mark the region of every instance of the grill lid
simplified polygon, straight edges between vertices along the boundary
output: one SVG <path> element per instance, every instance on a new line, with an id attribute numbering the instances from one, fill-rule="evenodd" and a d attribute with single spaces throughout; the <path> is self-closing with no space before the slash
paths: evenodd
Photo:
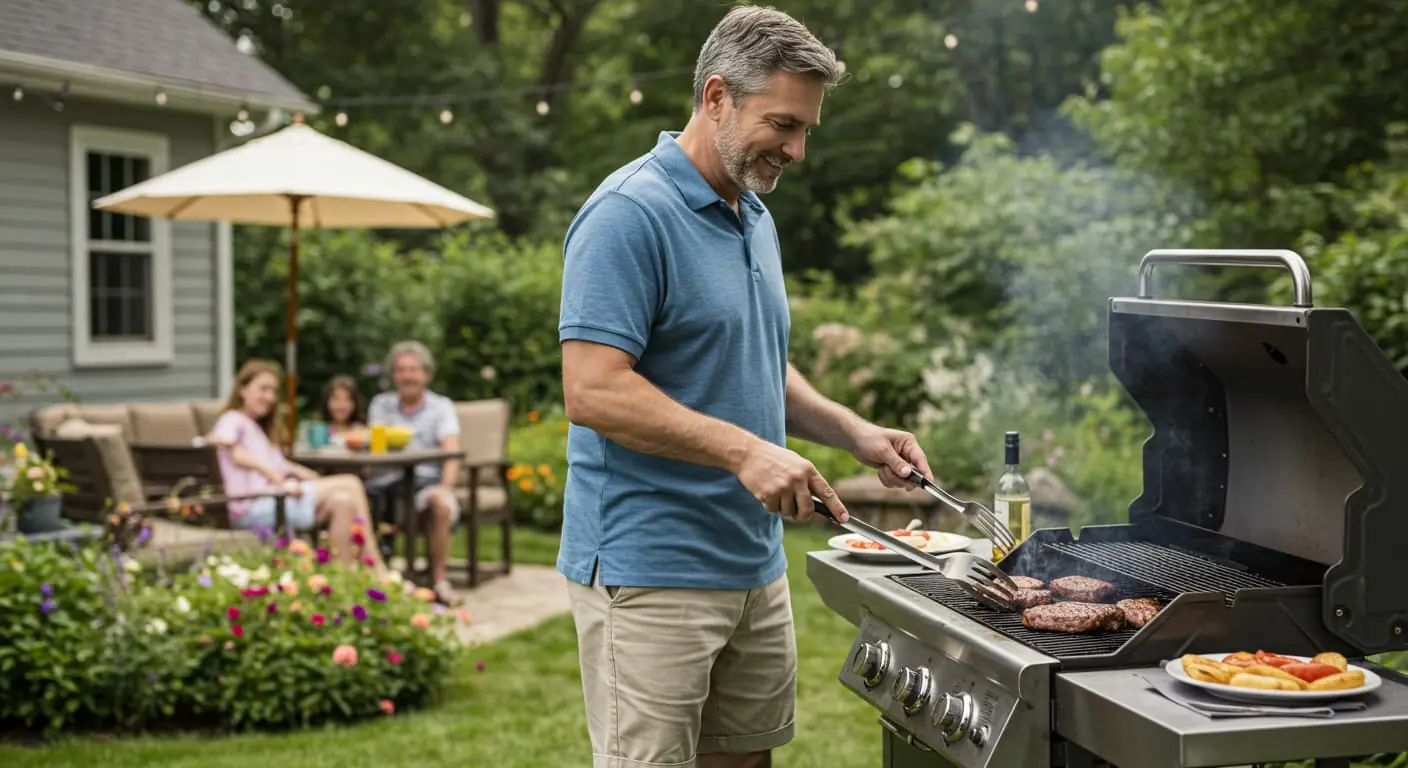
<path id="1" fill-rule="evenodd" d="M 1142 494 L 1130 505 L 1129 522 L 1139 526 L 1194 526 L 1325 566 L 1322 616 L 1329 629 L 1367 654 L 1408 648 L 1408 511 L 1408 460 L 1403 459 L 1402 440 L 1408 433 L 1408 384 L 1347 309 L 1313 307 L 1309 272 L 1299 254 L 1287 250 L 1179 251 L 1150 251 L 1141 262 L 1139 298 L 1111 298 L 1109 309 L 1110 367 L 1153 424 L 1153 433 L 1144 446 Z M 1156 264 L 1285 267 L 1295 282 L 1295 306 L 1287 307 L 1153 299 L 1150 284 Z"/>

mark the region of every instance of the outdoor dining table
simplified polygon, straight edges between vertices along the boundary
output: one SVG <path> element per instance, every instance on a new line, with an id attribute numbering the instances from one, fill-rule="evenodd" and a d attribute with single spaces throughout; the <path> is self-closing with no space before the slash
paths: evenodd
<path id="1" fill-rule="evenodd" d="M 438 449 L 412 449 L 390 450 L 380 453 L 331 446 L 316 448 L 295 448 L 292 460 L 324 475 L 344 473 L 354 474 L 365 479 L 378 470 L 382 471 L 400 469 L 403 473 L 402 493 L 406 512 L 406 525 L 404 533 L 404 554 L 406 565 L 403 574 L 409 579 L 414 571 L 414 545 L 418 532 L 418 516 L 415 512 L 415 497 L 414 472 L 417 465 L 430 462 L 441 462 L 453 458 L 464 458 L 463 452 Z"/>

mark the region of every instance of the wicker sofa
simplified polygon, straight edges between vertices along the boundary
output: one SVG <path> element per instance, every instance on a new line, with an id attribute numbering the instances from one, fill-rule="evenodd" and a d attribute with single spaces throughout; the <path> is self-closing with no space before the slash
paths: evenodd
<path id="1" fill-rule="evenodd" d="M 30 413 L 30 427 L 38 450 L 52 453 L 79 490 L 65 497 L 65 515 L 76 520 L 100 521 L 114 503 L 140 504 L 164 498 L 176 484 L 190 477 L 200 488 L 223 489 L 215 448 L 203 442 L 225 406 L 222 400 L 94 404 L 55 404 Z M 468 541 L 467 577 L 472 587 L 486 576 L 511 570 L 512 511 L 509 493 L 507 449 L 510 407 L 503 399 L 456 402 L 466 469 L 460 473 L 457 491 Z M 482 567 L 478 556 L 480 531 L 486 526 L 501 527 L 502 564 L 496 569 Z M 206 517 L 218 528 L 229 528 L 223 504 L 206 505 Z"/>

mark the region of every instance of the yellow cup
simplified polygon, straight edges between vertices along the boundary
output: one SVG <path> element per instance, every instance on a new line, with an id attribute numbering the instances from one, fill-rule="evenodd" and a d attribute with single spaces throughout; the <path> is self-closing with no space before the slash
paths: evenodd
<path id="1" fill-rule="evenodd" d="M 372 425 L 369 450 L 374 454 L 382 454 L 386 452 L 388 447 L 387 430 L 386 425 Z"/>

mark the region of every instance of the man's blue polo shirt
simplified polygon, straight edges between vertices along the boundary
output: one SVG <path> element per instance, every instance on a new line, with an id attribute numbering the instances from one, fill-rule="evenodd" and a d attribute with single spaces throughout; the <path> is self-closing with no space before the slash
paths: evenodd
<path id="1" fill-rule="evenodd" d="M 620 348 L 637 359 L 635 370 L 671 398 L 692 409 L 739 426 L 777 444 L 785 444 L 785 388 L 790 319 L 774 220 L 754 192 L 740 197 L 741 217 L 713 190 L 675 141 L 676 132 L 662 132 L 654 149 L 607 176 L 582 207 L 566 233 L 559 339 L 584 340 Z M 558 568 L 569 579 L 589 585 L 597 567 L 601 585 L 748 589 L 763 586 L 783 574 L 787 563 L 781 547 L 782 525 L 730 472 L 633 451 L 584 426 L 570 426 L 564 519 Z"/>

